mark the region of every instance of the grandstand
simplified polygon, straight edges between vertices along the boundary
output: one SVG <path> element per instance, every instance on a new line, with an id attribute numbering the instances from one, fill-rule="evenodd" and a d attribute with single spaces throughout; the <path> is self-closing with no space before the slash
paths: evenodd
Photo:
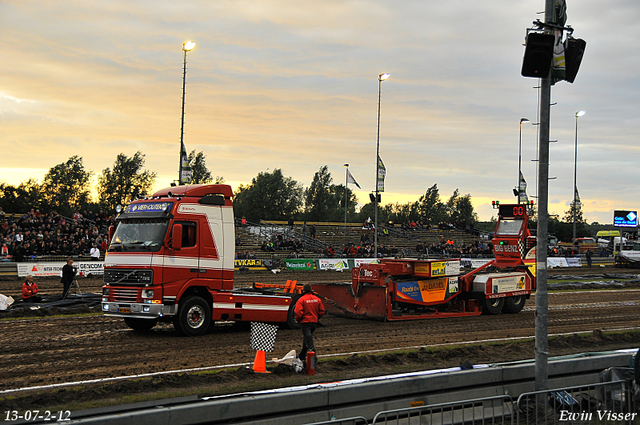
<path id="1" fill-rule="evenodd" d="M 336 252 L 334 257 L 341 257 L 343 248 L 350 243 L 360 245 L 363 235 L 373 242 L 375 236 L 372 230 L 364 228 L 362 224 L 358 223 L 306 222 L 307 232 L 303 232 L 303 222 L 294 222 L 293 229 L 289 233 L 289 227 L 286 221 L 262 221 L 258 223 L 248 223 L 244 226 L 240 225 L 236 227 L 236 239 L 242 243 L 236 245 L 236 252 L 253 252 L 257 258 L 270 258 L 275 254 L 281 257 L 286 257 L 292 251 L 284 249 L 267 252 L 261 249 L 265 241 L 275 241 L 279 234 L 283 239 L 302 240 L 304 249 L 296 254 L 300 257 L 309 258 L 316 258 L 326 256 L 322 251 L 329 246 L 333 246 Z M 475 245 L 488 245 L 487 237 L 451 228 L 445 229 L 415 229 L 407 230 L 394 227 L 386 229 L 385 234 L 378 237 L 378 245 L 386 247 L 396 247 L 398 256 L 413 256 L 417 257 L 416 248 L 419 242 L 433 249 L 434 254 L 443 242 L 451 241 L 453 246 L 448 247 L 450 252 L 461 252 Z M 309 229 L 313 224 L 316 229 L 316 238 L 311 238 Z M 491 255 L 491 250 L 480 250 L 480 255 Z M 464 252 L 471 256 L 477 256 L 478 252 L 474 254 Z"/>
<path id="2" fill-rule="evenodd" d="M 7 246 L 8 255 L 3 255 L 3 262 L 28 261 L 63 261 L 70 256 L 83 260 L 89 260 L 89 250 L 94 244 L 99 244 L 102 260 L 107 246 L 108 227 L 114 223 L 114 218 L 101 214 L 87 213 L 77 214 L 73 217 L 63 217 L 55 213 L 40 214 L 37 210 L 22 214 L 6 214 L 0 225 L 0 242 Z M 263 221 L 259 223 L 239 223 L 236 227 L 236 251 L 238 258 L 246 258 L 247 254 L 261 259 L 291 257 L 295 251 L 295 256 L 307 258 L 334 257 L 344 257 L 343 248 L 351 243 L 357 246 L 368 246 L 367 256 L 372 256 L 374 232 L 359 223 L 306 222 L 306 233 L 302 221 L 295 222 L 291 231 L 286 221 Z M 445 256 L 467 256 L 490 255 L 490 250 L 476 249 L 488 245 L 486 237 L 451 228 L 407 229 L 396 227 L 383 227 L 378 238 L 379 251 L 388 256 L 417 257 L 422 254 L 415 249 L 419 243 L 426 246 L 430 256 L 442 256 L 441 247 L 444 242 L 450 241 Z M 273 250 L 264 250 L 265 242 L 274 243 Z M 315 239 L 310 236 L 311 226 L 315 226 Z M 328 247 L 333 247 L 335 254 L 327 254 Z M 280 247 L 297 242 L 302 245 Z"/>

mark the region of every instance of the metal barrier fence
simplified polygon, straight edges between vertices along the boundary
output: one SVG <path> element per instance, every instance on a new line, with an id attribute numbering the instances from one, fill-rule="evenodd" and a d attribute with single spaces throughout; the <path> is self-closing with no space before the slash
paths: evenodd
<path id="1" fill-rule="evenodd" d="M 452 424 L 482 424 L 489 423 L 514 424 L 513 401 L 509 395 L 477 399 L 416 407 L 384 411 L 377 413 L 374 418 L 372 424 L 418 425 L 427 424 L 437 425 Z"/>
<path id="2" fill-rule="evenodd" d="M 309 425 L 367 425 L 368 423 L 367 419 L 361 416 L 356 416 L 358 417 L 353 417 L 341 419 L 334 419 L 326 421 L 320 422 L 316 422 L 312 424 L 306 424 Z"/>
<path id="3" fill-rule="evenodd" d="M 383 411 L 379 412 L 375 415 L 371 424 L 398 425 L 435 425 L 516 424 L 520 425 L 563 424 L 638 423 L 640 416 L 639 406 L 635 403 L 634 386 L 630 379 L 574 387 L 525 393 L 521 394 L 515 403 L 511 397 L 507 395 Z M 314 423 L 309 425 L 330 425 L 337 424 L 352 425 L 369 424 L 363 416 Z"/>
<path id="4" fill-rule="evenodd" d="M 558 424 L 615 423 L 631 423 L 640 418 L 635 401 L 631 381 L 620 380 L 615 381 L 561 389 L 541 391 L 521 394 L 517 401 L 518 424 Z"/>

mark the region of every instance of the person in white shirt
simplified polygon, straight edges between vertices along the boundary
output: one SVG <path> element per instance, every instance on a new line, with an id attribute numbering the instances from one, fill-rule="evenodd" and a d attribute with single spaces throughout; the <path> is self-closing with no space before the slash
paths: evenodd
<path id="1" fill-rule="evenodd" d="M 91 259 L 96 261 L 100 259 L 100 251 L 97 245 L 95 245 L 91 248 L 90 253 L 90 255 Z"/>

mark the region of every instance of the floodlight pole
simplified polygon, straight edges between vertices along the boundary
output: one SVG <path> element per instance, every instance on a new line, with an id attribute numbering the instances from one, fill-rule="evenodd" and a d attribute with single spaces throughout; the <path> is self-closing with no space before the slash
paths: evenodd
<path id="1" fill-rule="evenodd" d="M 344 164 L 345 170 L 345 214 L 344 219 L 345 225 L 347 222 L 347 215 L 348 195 L 348 189 L 347 191 L 348 185 L 348 175 L 349 171 L 348 170 L 349 165 L 350 164 L 346 163 Z"/>
<path id="2" fill-rule="evenodd" d="M 535 391 L 548 390 L 548 306 L 547 273 L 548 218 L 548 192 L 549 158 L 550 112 L 551 88 L 551 70 L 546 78 L 541 79 L 540 106 L 539 116 L 540 130 L 539 136 L 538 187 L 538 209 L 536 263 L 536 277 L 537 285 L 535 298 L 536 302 L 535 351 Z M 545 23 L 550 23 L 553 19 L 554 0 L 545 0 Z M 549 27 L 545 27 L 545 32 L 549 32 Z"/>
<path id="3" fill-rule="evenodd" d="M 182 96 L 181 130 L 180 145 L 180 152 L 179 157 L 180 161 L 179 170 L 178 186 L 182 185 L 182 177 L 183 165 L 182 150 L 184 134 L 184 116 L 185 106 L 186 84 L 187 60 L 187 52 L 191 50 L 195 47 L 195 43 L 191 41 L 188 41 L 183 44 L 182 50 L 184 51 L 183 73 Z"/>
<path id="4" fill-rule="evenodd" d="M 379 188 L 378 184 L 379 178 L 379 151 L 380 129 L 380 119 L 381 97 L 381 82 L 390 77 L 389 73 L 383 73 L 378 76 L 379 88 L 378 92 L 379 96 L 378 101 L 377 127 L 376 150 L 375 170 L 376 172 L 375 188 L 374 209 L 375 209 L 374 216 L 374 258 L 378 260 L 378 206 Z"/>
<path id="5" fill-rule="evenodd" d="M 586 112 L 582 110 L 575 113 L 575 130 L 574 153 L 574 169 L 573 190 L 574 194 L 573 199 L 573 221 L 573 237 L 572 241 L 576 241 L 575 240 L 577 236 L 576 227 L 577 201 L 577 158 L 578 136 L 578 118 Z"/>
<path id="6" fill-rule="evenodd" d="M 522 123 L 525 122 L 529 122 L 529 119 L 525 118 L 521 118 L 520 120 L 519 133 L 519 144 L 518 167 L 518 175 L 516 188 L 518 192 L 517 195 L 518 199 L 517 203 L 520 204 L 521 202 L 520 188 L 521 182 L 521 174 L 522 176 L 521 167 L 521 157 L 522 157 L 521 153 L 522 149 L 521 150 L 522 144 Z"/>

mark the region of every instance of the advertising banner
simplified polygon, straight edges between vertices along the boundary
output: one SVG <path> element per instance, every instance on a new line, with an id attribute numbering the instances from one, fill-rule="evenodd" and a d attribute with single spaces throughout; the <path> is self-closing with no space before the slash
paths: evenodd
<path id="1" fill-rule="evenodd" d="M 332 270 L 341 271 L 350 269 L 347 259 L 318 259 L 318 268 L 321 270 Z"/>
<path id="2" fill-rule="evenodd" d="M 449 260 L 445 261 L 433 262 L 431 264 L 431 277 L 439 277 L 456 275 L 460 274 L 460 260 Z"/>
<path id="3" fill-rule="evenodd" d="M 285 267 L 290 270 L 316 270 L 315 263 L 315 259 L 284 259 Z"/>
<path id="4" fill-rule="evenodd" d="M 496 277 L 491 280 L 492 292 L 494 294 L 500 293 L 520 291 L 525 289 L 525 284 L 526 280 L 525 275 L 514 275 L 512 276 Z"/>
<path id="5" fill-rule="evenodd" d="M 396 298 L 409 302 L 414 301 L 421 303 L 431 303 L 443 301 L 451 295 L 456 293 L 459 289 L 458 281 L 458 277 L 447 277 L 443 278 L 396 283 Z"/>
<path id="6" fill-rule="evenodd" d="M 547 259 L 547 263 L 548 267 L 568 267 L 567 260 L 566 258 L 562 257 L 548 257 Z"/>
<path id="7" fill-rule="evenodd" d="M 475 269 L 483 266 L 487 263 L 493 260 L 492 258 L 487 259 L 483 258 L 483 259 L 479 258 L 475 259 L 476 258 L 462 258 L 461 261 L 461 266 L 465 268 L 470 268 Z"/>
<path id="8" fill-rule="evenodd" d="M 261 259 L 238 259 L 234 261 L 234 269 L 237 270 L 242 267 L 254 270 L 266 270 L 266 267 Z"/>
<path id="9" fill-rule="evenodd" d="M 582 266 L 581 261 L 581 259 L 577 257 L 569 257 L 571 258 L 566 258 L 567 267 L 580 267 Z"/>
<path id="10" fill-rule="evenodd" d="M 46 263 L 17 263 L 18 275 L 20 277 L 24 277 L 30 274 L 36 277 L 54 276 L 61 277 L 62 268 L 67 262 L 48 262 Z M 104 274 L 104 262 L 100 261 L 80 261 L 72 263 L 78 270 L 78 275 L 86 277 L 90 275 L 100 275 Z"/>
<path id="11" fill-rule="evenodd" d="M 363 259 L 354 259 L 354 267 L 358 267 L 363 264 L 379 264 L 379 260 L 374 259 L 370 258 L 365 258 Z"/>

